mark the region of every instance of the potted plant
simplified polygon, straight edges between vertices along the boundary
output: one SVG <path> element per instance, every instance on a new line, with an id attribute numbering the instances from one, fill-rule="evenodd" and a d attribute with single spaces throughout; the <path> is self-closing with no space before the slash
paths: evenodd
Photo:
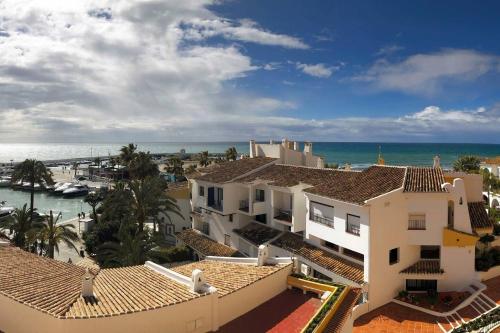
<path id="1" fill-rule="evenodd" d="M 402 301 L 406 301 L 408 296 L 408 292 L 405 290 L 401 290 L 398 292 L 398 296 Z"/>

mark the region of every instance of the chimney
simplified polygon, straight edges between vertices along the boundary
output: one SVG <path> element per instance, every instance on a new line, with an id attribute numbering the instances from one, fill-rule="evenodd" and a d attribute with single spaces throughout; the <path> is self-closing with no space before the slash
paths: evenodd
<path id="1" fill-rule="evenodd" d="M 299 145 L 297 141 L 294 141 L 293 144 L 293 150 L 298 151 L 299 149 Z"/>
<path id="2" fill-rule="evenodd" d="M 323 157 L 319 157 L 317 160 L 317 168 L 322 168 L 320 169 L 324 168 L 325 164 L 324 162 L 324 158 Z"/>
<path id="3" fill-rule="evenodd" d="M 256 147 L 255 140 L 250 140 L 249 147 L 250 145 L 249 150 L 249 154 L 250 158 L 252 158 L 256 157 Z"/>
<path id="4" fill-rule="evenodd" d="M 198 269 L 194 269 L 192 272 L 192 276 L 191 280 L 192 284 L 191 287 L 191 291 L 199 293 L 199 292 L 203 292 L 202 290 L 205 284 L 206 284 L 206 280 L 202 271 Z"/>
<path id="5" fill-rule="evenodd" d="M 94 277 L 90 272 L 88 268 L 87 267 L 84 275 L 82 279 L 82 297 L 92 297 L 94 296 L 93 289 L 93 283 Z"/>
<path id="6" fill-rule="evenodd" d="M 258 255 L 257 262 L 257 266 L 264 266 L 269 255 L 269 253 L 268 246 L 264 245 L 260 245 L 258 249 Z"/>
<path id="7" fill-rule="evenodd" d="M 346 163 L 344 167 L 344 168 L 346 171 L 350 171 L 351 169 L 351 164 L 350 163 Z"/>
<path id="8" fill-rule="evenodd" d="M 440 157 L 441 156 L 437 155 L 433 158 L 433 168 L 440 168 Z"/>
<path id="9" fill-rule="evenodd" d="M 304 145 L 304 153 L 311 153 L 312 155 L 312 143 L 310 142 L 305 142 Z"/>

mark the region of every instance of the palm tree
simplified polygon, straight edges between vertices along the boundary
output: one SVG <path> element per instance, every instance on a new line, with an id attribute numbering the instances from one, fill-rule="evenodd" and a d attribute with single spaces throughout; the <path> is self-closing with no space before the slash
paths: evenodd
<path id="1" fill-rule="evenodd" d="M 47 248 L 47 252 L 46 253 L 49 258 L 54 258 L 54 251 L 59 252 L 59 243 L 63 242 L 69 247 L 78 252 L 78 249 L 74 243 L 79 240 L 78 234 L 73 230 L 75 225 L 69 224 L 62 225 L 57 223 L 63 214 L 60 213 L 54 218 L 52 211 L 50 213 L 46 220 L 46 221 L 38 223 L 32 226 L 37 232 L 38 237 L 42 244 L 46 244 Z"/>
<path id="2" fill-rule="evenodd" d="M 203 167 L 208 167 L 206 166 L 210 165 L 211 161 L 209 160 L 209 156 L 208 151 L 202 151 L 199 155 L 199 164 Z"/>
<path id="3" fill-rule="evenodd" d="M 461 156 L 453 163 L 453 167 L 454 171 L 460 171 L 470 173 L 478 173 L 480 170 L 480 164 L 481 162 L 479 158 L 475 156 L 469 155 L 465 156 Z"/>
<path id="4" fill-rule="evenodd" d="M 176 200 L 168 196 L 165 192 L 166 188 L 164 183 L 161 179 L 149 177 L 143 180 L 134 180 L 129 184 L 133 199 L 131 207 L 133 212 L 133 215 L 138 225 L 138 231 L 142 233 L 144 229 L 144 225 L 148 217 L 153 217 L 155 225 L 153 229 L 156 229 L 156 219 L 159 213 L 161 213 L 166 216 L 168 220 L 171 220 L 170 215 L 172 213 L 182 217 L 180 210 L 176 203 Z"/>
<path id="5" fill-rule="evenodd" d="M 26 235 L 31 228 L 31 213 L 29 208 L 27 208 L 27 204 L 24 204 L 22 208 L 16 208 L 13 214 L 0 222 L 0 229 L 9 230 L 9 234 L 13 234 L 11 241 L 14 245 L 20 248 L 25 249 L 27 244 L 26 243 Z M 4 230 L 2 234 L 8 237 Z"/>
<path id="6" fill-rule="evenodd" d="M 148 177 L 154 177 L 159 175 L 159 170 L 157 165 L 153 161 L 151 156 L 149 152 L 145 153 L 146 152 L 138 152 L 135 156 L 130 162 L 128 166 L 129 168 L 130 175 L 132 179 L 137 179 L 142 180 Z"/>
<path id="7" fill-rule="evenodd" d="M 169 173 L 174 174 L 176 177 L 185 175 L 184 174 L 183 161 L 177 156 L 174 156 L 170 157 L 166 164 L 166 166 L 164 170 Z"/>
<path id="8" fill-rule="evenodd" d="M 137 146 L 132 143 L 127 144 L 129 145 L 123 146 L 120 150 L 120 155 L 119 157 L 124 166 L 128 166 L 130 163 L 134 158 L 136 154 Z"/>
<path id="9" fill-rule="evenodd" d="M 235 147 L 234 146 L 229 148 L 228 148 L 225 153 L 227 161 L 233 161 L 237 159 L 237 151 Z"/>
<path id="10" fill-rule="evenodd" d="M 30 206 L 31 220 L 33 220 L 34 215 L 34 199 L 35 185 L 37 184 L 41 186 L 48 185 L 52 185 L 54 182 L 52 178 L 52 172 L 46 168 L 43 162 L 32 159 L 27 159 L 15 167 L 14 172 L 12 176 L 12 182 L 14 183 L 19 181 L 22 182 L 29 182 L 31 195 L 30 200 Z"/>
<path id="11" fill-rule="evenodd" d="M 95 192 L 89 192 L 85 198 L 84 201 L 92 207 L 93 215 L 95 222 L 98 223 L 98 217 L 96 213 L 96 207 L 102 200 L 102 199 L 101 195 Z"/>

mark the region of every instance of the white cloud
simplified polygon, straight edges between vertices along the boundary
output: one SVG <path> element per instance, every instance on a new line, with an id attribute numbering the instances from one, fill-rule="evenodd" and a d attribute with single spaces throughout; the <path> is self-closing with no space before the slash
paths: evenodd
<path id="1" fill-rule="evenodd" d="M 446 84 L 472 81 L 489 72 L 496 71 L 500 71 L 500 57 L 471 50 L 446 49 L 436 53 L 428 54 L 417 54 L 409 57 L 403 61 L 394 63 L 383 59 L 378 60 L 365 72 L 352 78 L 355 81 L 369 83 L 375 90 L 384 90 L 401 91 L 406 93 L 415 94 L 431 95 L 440 91 Z"/>
<path id="2" fill-rule="evenodd" d="M 324 64 L 320 63 L 316 64 L 312 64 L 296 63 L 296 67 L 306 74 L 312 76 L 320 78 L 326 78 L 330 77 L 333 73 L 335 71 L 339 69 L 339 67 L 335 66 L 331 66 L 329 67 Z"/>
<path id="3" fill-rule="evenodd" d="M 0 140 L 16 141 L 145 140 L 155 139 L 162 140 L 188 139 L 202 133 L 213 140 L 217 138 L 206 124 L 216 125 L 226 118 L 241 124 L 247 113 L 263 115 L 297 107 L 294 102 L 247 93 L 236 85 L 233 80 L 246 76 L 258 68 L 240 47 L 226 43 L 212 46 L 191 39 L 192 26 L 201 22 L 207 22 L 202 32 L 211 31 L 228 39 L 287 47 L 308 48 L 300 39 L 264 30 L 251 21 L 230 22 L 207 9 L 215 1 L 207 0 L 165 1 L 144 1 L 116 0 L 76 2 L 61 0 L 5 0 L 0 2 L 0 11 L 3 19 L 0 26 Z"/>
<path id="4" fill-rule="evenodd" d="M 381 48 L 374 54 L 377 56 L 388 56 L 404 49 L 405 48 L 398 45 L 394 44 L 392 45 L 388 45 Z"/>

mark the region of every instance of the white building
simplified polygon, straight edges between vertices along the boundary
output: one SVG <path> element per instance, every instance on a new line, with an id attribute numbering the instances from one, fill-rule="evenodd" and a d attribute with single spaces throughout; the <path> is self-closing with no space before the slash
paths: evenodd
<path id="1" fill-rule="evenodd" d="M 444 174 L 438 163 L 432 168 L 383 166 L 375 165 L 363 171 L 352 171 L 325 169 L 321 158 L 312 155 L 312 144 L 306 152 L 299 152 L 295 143 L 260 145 L 250 141 L 250 158 L 221 164 L 190 180 L 192 189 L 193 227 L 217 242 L 238 250 L 242 255 L 255 256 L 259 245 L 269 243 L 272 256 L 297 256 L 305 273 L 362 288 L 364 292 L 365 311 L 372 310 L 388 302 L 401 290 L 422 291 L 433 290 L 442 291 L 461 290 L 476 279 L 474 264 L 475 247 L 479 234 L 490 232 L 492 228 L 482 204 L 481 175 Z M 196 237 L 183 243 L 196 249 Z"/>

